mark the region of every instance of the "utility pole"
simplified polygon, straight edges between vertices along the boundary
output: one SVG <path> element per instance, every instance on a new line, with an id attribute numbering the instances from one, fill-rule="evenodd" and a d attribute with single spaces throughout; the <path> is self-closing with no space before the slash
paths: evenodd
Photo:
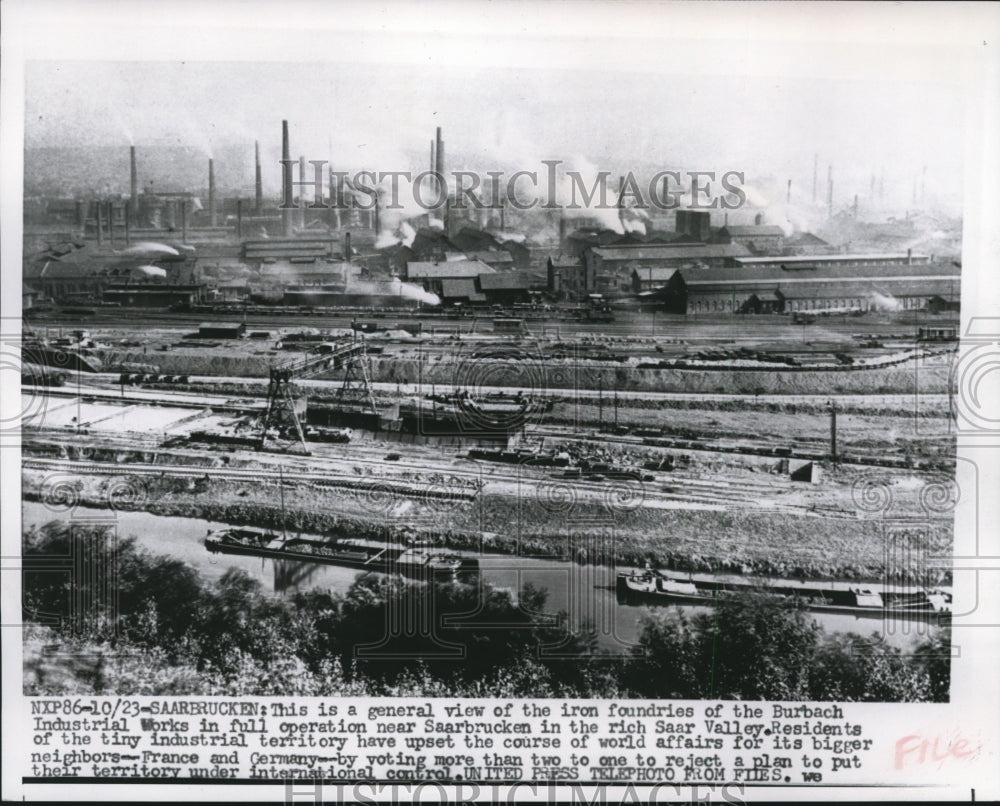
<path id="1" fill-rule="evenodd" d="M 603 376 L 599 376 L 599 431 L 603 429 Z"/>
<path id="2" fill-rule="evenodd" d="M 830 419 L 830 429 L 831 457 L 834 463 L 838 462 L 837 449 L 836 417 L 837 413 L 835 401 L 829 401 Z"/>

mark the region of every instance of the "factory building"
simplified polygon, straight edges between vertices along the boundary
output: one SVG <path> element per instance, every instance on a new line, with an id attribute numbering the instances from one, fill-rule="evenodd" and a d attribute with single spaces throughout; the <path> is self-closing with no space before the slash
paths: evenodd
<path id="1" fill-rule="evenodd" d="M 903 266 L 917 266 L 931 264 L 931 257 L 924 255 L 917 255 L 909 251 L 905 253 L 871 254 L 840 254 L 818 255 L 776 256 L 760 256 L 734 257 L 731 264 L 743 269 L 818 270 L 825 270 L 830 268 L 867 269 L 879 269 Z"/>
<path id="2" fill-rule="evenodd" d="M 470 250 L 465 252 L 464 256 L 472 260 L 479 260 L 499 272 L 511 271 L 514 267 L 514 260 L 510 252 L 506 249 L 500 250 Z"/>
<path id="3" fill-rule="evenodd" d="M 193 263 L 174 263 L 165 268 L 150 266 L 136 266 L 136 259 L 102 258 L 95 256 L 76 260 L 58 259 L 29 261 L 25 265 L 23 277 L 49 299 L 60 301 L 105 301 L 146 306 L 165 305 L 202 298 L 205 288 Z"/>
<path id="4" fill-rule="evenodd" d="M 242 255 L 243 261 L 250 265 L 261 265 L 281 260 L 297 262 L 310 262 L 333 259 L 335 255 L 334 240 L 329 238 L 287 238 L 247 241 L 243 244 Z"/>
<path id="5" fill-rule="evenodd" d="M 751 254 L 742 244 L 695 244 L 676 243 L 659 245 L 609 246 L 590 247 L 583 252 L 584 278 L 587 293 L 597 293 L 610 296 L 633 292 L 633 273 L 636 269 L 651 268 L 719 268 L 730 265 L 735 258 L 747 257 Z"/>
<path id="6" fill-rule="evenodd" d="M 742 267 L 683 272 L 686 297 L 686 310 L 689 314 L 722 313 L 794 313 L 799 312 L 842 313 L 873 310 L 942 310 L 958 304 L 960 293 L 960 269 L 952 264 L 895 265 L 873 272 L 866 267 L 843 264 L 797 270 L 768 267 L 749 269 Z"/>
<path id="7" fill-rule="evenodd" d="M 685 210 L 678 210 L 675 214 L 675 231 L 684 241 L 708 243 L 711 238 L 711 223 L 709 211 Z"/>
<path id="8" fill-rule="evenodd" d="M 143 307 L 158 308 L 174 306 L 187 306 L 201 301 L 205 295 L 205 287 L 200 284 L 178 284 L 147 282 L 110 283 L 103 291 L 103 301 L 129 307 Z"/>
<path id="9" fill-rule="evenodd" d="M 784 239 L 783 254 L 788 255 L 829 255 L 838 253 L 838 249 L 826 241 L 809 232 L 797 232 Z"/>
<path id="10" fill-rule="evenodd" d="M 747 248 L 750 253 L 758 255 L 778 255 L 782 253 L 785 236 L 784 232 L 779 226 L 758 224 L 745 226 L 731 225 L 726 225 L 719 229 L 712 238 L 711 242 L 718 244 L 739 244 Z"/>
<path id="11" fill-rule="evenodd" d="M 519 303 L 526 303 L 539 296 L 546 287 L 545 279 L 540 275 L 524 271 L 509 272 L 479 275 L 476 279 L 476 285 L 489 304 L 509 305 Z"/>
<path id="12" fill-rule="evenodd" d="M 475 278 L 453 278 L 441 280 L 441 291 L 439 295 L 443 302 L 450 304 L 487 304 L 487 296 L 478 290 Z"/>
<path id="13" fill-rule="evenodd" d="M 26 284 L 22 282 L 22 311 L 28 311 L 35 307 L 39 299 L 39 295 L 37 291 Z"/>
<path id="14" fill-rule="evenodd" d="M 464 279 L 473 280 L 481 275 L 494 273 L 494 269 L 479 260 L 460 260 L 436 262 L 412 261 L 406 264 L 406 271 L 405 280 L 423 287 L 425 291 L 443 296 L 443 281 Z"/>
<path id="15" fill-rule="evenodd" d="M 651 305 L 668 313 L 685 313 L 687 304 L 687 288 L 681 271 L 673 268 L 646 268 L 633 270 L 633 290 L 644 305 Z"/>
<path id="16" fill-rule="evenodd" d="M 585 274 L 585 266 L 580 258 L 561 254 L 555 257 L 549 257 L 547 261 L 547 287 L 550 294 L 557 299 L 579 300 L 585 298 L 587 294 Z"/>

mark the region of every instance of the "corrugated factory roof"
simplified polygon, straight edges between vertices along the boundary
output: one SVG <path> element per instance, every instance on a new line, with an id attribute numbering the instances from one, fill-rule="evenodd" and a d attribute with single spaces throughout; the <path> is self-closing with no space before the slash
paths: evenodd
<path id="1" fill-rule="evenodd" d="M 752 265 L 716 268 L 684 270 L 684 278 L 687 284 L 721 282 L 726 283 L 771 281 L 780 283 L 879 279 L 893 277 L 908 277 L 916 279 L 941 276 L 949 279 L 960 277 L 960 270 L 948 263 L 935 263 L 918 265 L 896 265 L 872 267 L 831 264 L 812 267 L 785 269 L 778 265 Z"/>
<path id="2" fill-rule="evenodd" d="M 480 260 L 487 263 L 493 262 L 498 263 L 513 263 L 513 258 L 509 251 L 503 250 L 476 250 L 466 252 L 467 258 L 475 260 Z"/>
<path id="3" fill-rule="evenodd" d="M 745 265 L 755 265 L 778 262 L 790 265 L 815 263 L 819 264 L 826 263 L 836 264 L 862 260 L 870 261 L 877 260 L 906 260 L 908 256 L 904 253 L 880 253 L 868 254 L 845 254 L 806 256 L 770 256 L 737 258 L 736 262 Z M 910 256 L 913 260 L 928 261 L 929 256 L 914 254 Z"/>
<path id="4" fill-rule="evenodd" d="M 626 261 L 631 259 L 646 260 L 654 260 L 659 259 L 668 260 L 733 258 L 750 256 L 750 251 L 740 244 L 711 244 L 707 245 L 681 244 L 593 247 L 590 251 L 604 260 Z"/>
<path id="5" fill-rule="evenodd" d="M 474 278 L 456 278 L 442 280 L 442 296 L 447 299 L 460 299 L 465 298 L 471 301 L 482 302 L 486 301 L 486 296 L 477 291 Z"/>
<path id="6" fill-rule="evenodd" d="M 669 267 L 641 267 L 633 270 L 633 274 L 641 281 L 654 282 L 667 282 L 676 274 L 681 270 Z"/>
<path id="7" fill-rule="evenodd" d="M 583 264 L 579 258 L 571 256 L 558 255 L 558 256 L 548 258 L 549 263 L 555 268 L 582 268 Z"/>
<path id="8" fill-rule="evenodd" d="M 775 225 L 735 225 L 731 226 L 725 226 L 719 230 L 719 234 L 726 232 L 731 236 L 742 237 L 765 237 L 784 236 L 784 231 L 779 227 Z"/>
<path id="9" fill-rule="evenodd" d="M 484 291 L 528 289 L 532 284 L 536 284 L 540 281 L 528 272 L 506 272 L 483 275 L 478 278 L 479 287 Z"/>
<path id="10" fill-rule="evenodd" d="M 475 260 L 462 260 L 458 261 L 429 262 L 413 261 L 406 263 L 407 279 L 451 278 L 473 278 L 481 274 L 489 274 L 494 273 L 494 269 L 481 261 Z"/>

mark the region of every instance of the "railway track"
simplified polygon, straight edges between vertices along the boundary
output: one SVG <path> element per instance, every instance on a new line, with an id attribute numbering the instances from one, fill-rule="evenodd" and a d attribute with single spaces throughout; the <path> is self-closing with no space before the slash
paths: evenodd
<path id="1" fill-rule="evenodd" d="M 621 503 L 625 510 L 639 507 L 729 510 L 760 510 L 793 514 L 815 514 L 816 506 L 781 501 L 791 490 L 788 483 L 734 478 L 713 480 L 678 472 L 658 476 L 654 482 L 642 482 L 636 479 L 608 479 L 602 482 L 565 478 L 547 468 L 505 465 L 467 460 L 442 462 L 427 460 L 394 463 L 393 468 L 425 477 L 430 473 L 453 478 L 455 486 L 439 481 L 422 482 L 383 476 L 361 476 L 354 472 L 305 470 L 282 465 L 281 476 L 287 482 L 314 487 L 374 494 L 383 493 L 408 498 L 436 498 L 455 501 L 471 501 L 481 494 L 515 495 L 527 501 L 570 496 L 605 502 L 613 509 Z M 24 456 L 23 468 L 68 476 L 126 476 L 220 480 L 253 483 L 280 478 L 276 467 L 234 468 L 146 463 L 128 463 Z M 295 457 L 300 461 L 335 461 L 384 470 L 385 464 L 381 457 L 354 455 Z M 838 514 L 826 507 L 823 514 Z M 853 512 L 844 512 L 844 517 L 855 517 Z"/>
<path id="2" fill-rule="evenodd" d="M 23 457 L 21 467 L 46 472 L 85 476 L 131 476 L 165 478 L 218 479 L 260 483 L 266 476 L 261 469 L 247 469 L 86 461 Z M 433 483 L 421 485 L 406 481 L 387 478 L 360 477 L 353 474 L 317 473 L 283 470 L 281 476 L 284 480 L 328 488 L 366 491 L 381 490 L 401 493 L 405 496 L 438 498 L 448 500 L 473 500 L 479 493 L 478 488 L 453 489 Z"/>

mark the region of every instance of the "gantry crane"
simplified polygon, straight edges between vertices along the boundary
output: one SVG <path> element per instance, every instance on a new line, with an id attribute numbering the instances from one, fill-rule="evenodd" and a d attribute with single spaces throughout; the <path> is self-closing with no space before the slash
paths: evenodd
<path id="1" fill-rule="evenodd" d="M 309 350 L 303 355 L 270 367 L 267 409 L 261 422 L 259 449 L 283 452 L 308 454 L 302 427 L 296 407 L 295 392 L 291 384 L 293 380 L 305 378 L 327 370 L 346 368 L 343 384 L 337 395 L 337 400 L 343 400 L 360 391 L 364 401 L 374 415 L 377 411 L 370 384 L 370 374 L 364 340 L 358 341 L 352 339 L 322 343 Z"/>

